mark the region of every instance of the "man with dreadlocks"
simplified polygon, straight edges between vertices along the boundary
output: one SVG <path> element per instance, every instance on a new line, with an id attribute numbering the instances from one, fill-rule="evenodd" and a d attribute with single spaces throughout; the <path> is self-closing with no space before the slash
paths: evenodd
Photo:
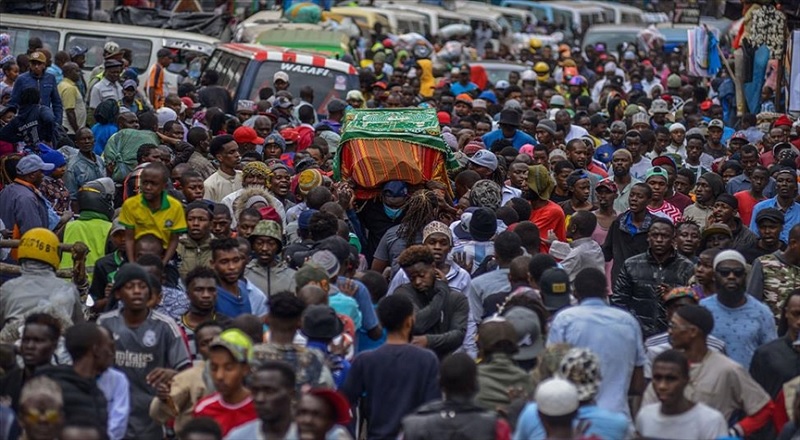
<path id="1" fill-rule="evenodd" d="M 259 196 L 264 198 L 265 204 L 275 209 L 281 219 L 282 229 L 286 226 L 285 222 L 286 214 L 283 204 L 272 194 L 269 187 L 269 183 L 272 172 L 270 168 L 262 162 L 258 161 L 254 161 L 246 164 L 242 170 L 242 188 L 235 191 L 222 198 L 221 203 L 227 206 L 234 215 L 231 227 L 234 228 L 237 226 L 238 214 L 243 209 L 248 207 L 246 202 L 254 196 Z M 240 203 L 235 207 L 234 202 L 246 191 L 248 196 Z M 238 213 L 236 207 L 238 207 Z"/>
<path id="2" fill-rule="evenodd" d="M 425 226 L 438 217 L 439 203 L 436 193 L 429 190 L 419 190 L 410 197 L 404 206 L 405 216 L 400 224 L 389 229 L 380 240 L 372 262 L 371 269 L 378 272 L 383 272 L 391 262 L 391 279 L 399 269 L 398 258 L 401 252 L 408 247 L 422 242 L 422 232 Z"/>

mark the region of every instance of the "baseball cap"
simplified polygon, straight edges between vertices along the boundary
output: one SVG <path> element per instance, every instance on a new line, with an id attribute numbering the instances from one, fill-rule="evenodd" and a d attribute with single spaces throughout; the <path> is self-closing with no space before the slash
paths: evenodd
<path id="1" fill-rule="evenodd" d="M 381 81 L 376 81 L 378 82 L 373 83 L 372 88 L 373 88 L 377 87 L 385 90 L 387 89 L 387 85 L 385 82 Z"/>
<path id="2" fill-rule="evenodd" d="M 704 228 L 702 234 L 702 238 L 706 238 L 716 234 L 723 234 L 727 236 L 732 238 L 733 236 L 732 232 L 730 228 L 727 224 L 721 223 L 714 223 Z"/>
<path id="3" fill-rule="evenodd" d="M 539 282 L 541 296 L 546 309 L 552 313 L 570 304 L 570 300 L 571 288 L 569 276 L 565 270 L 558 268 L 549 268 L 542 275 Z"/>
<path id="4" fill-rule="evenodd" d="M 495 346 L 504 342 L 509 343 L 516 346 L 519 338 L 513 326 L 505 318 L 497 317 L 492 317 L 481 323 L 478 329 L 478 343 L 483 350 L 492 351 Z"/>
<path id="5" fill-rule="evenodd" d="M 461 102 L 466 104 L 472 107 L 473 98 L 469 95 L 465 93 L 460 93 L 462 94 L 457 95 L 455 99 L 455 103 Z"/>
<path id="6" fill-rule="evenodd" d="M 532 360 L 538 356 L 544 348 L 544 344 L 539 317 L 533 310 L 520 306 L 515 306 L 503 312 L 503 318 L 510 323 L 515 332 L 518 352 L 512 356 L 515 360 L 522 361 Z"/>
<path id="7" fill-rule="evenodd" d="M 326 108 L 328 113 L 332 113 L 344 111 L 347 107 L 348 104 L 344 101 L 339 99 L 333 99 L 327 104 Z"/>
<path id="8" fill-rule="evenodd" d="M 70 58 L 73 58 L 82 55 L 86 54 L 88 52 L 88 48 L 81 46 L 75 46 L 71 48 L 69 52 Z"/>
<path id="9" fill-rule="evenodd" d="M 553 95 L 550 99 L 549 105 L 552 107 L 557 106 L 563 107 L 566 106 L 566 101 L 564 97 L 560 95 Z"/>
<path id="10" fill-rule="evenodd" d="M 717 119 L 714 119 L 709 122 L 708 126 L 709 130 L 711 128 L 715 128 L 724 129 L 724 124 L 721 120 Z"/>
<path id="11" fill-rule="evenodd" d="M 329 278 L 333 278 L 338 275 L 340 268 L 339 261 L 333 253 L 327 250 L 323 250 L 316 252 L 311 256 L 310 261 L 326 271 Z"/>
<path id="12" fill-rule="evenodd" d="M 287 73 L 283 71 L 277 71 L 273 76 L 273 83 L 279 81 L 289 82 L 289 77 Z"/>
<path id="13" fill-rule="evenodd" d="M 32 62 L 46 63 L 47 59 L 44 53 L 40 52 L 36 51 L 38 52 L 33 52 L 29 57 L 29 61 Z"/>
<path id="14" fill-rule="evenodd" d="M 347 425 L 351 422 L 350 406 L 348 401 L 340 392 L 326 388 L 313 388 L 307 392 L 309 394 L 321 398 L 334 410 L 334 420 L 337 425 Z"/>
<path id="15" fill-rule="evenodd" d="M 510 87 L 510 83 L 508 81 L 504 80 L 499 80 L 495 85 L 495 89 L 504 90 Z"/>
<path id="16" fill-rule="evenodd" d="M 535 401 L 537 405 L 538 412 L 544 415 L 554 417 L 564 416 L 575 413 L 579 406 L 579 397 L 577 389 L 572 383 L 566 380 L 558 378 L 550 378 L 540 383 L 535 392 Z"/>
<path id="17" fill-rule="evenodd" d="M 189 97 L 188 96 L 181 98 L 182 103 L 188 108 L 196 109 L 200 107 L 201 106 L 200 102 L 196 103 Z"/>
<path id="18" fill-rule="evenodd" d="M 120 52 L 120 48 L 118 44 L 117 43 L 112 41 L 109 41 L 104 44 L 103 50 L 106 55 L 111 55 L 116 54 Z"/>
<path id="19" fill-rule="evenodd" d="M 472 103 L 473 109 L 481 108 L 483 109 L 487 109 L 487 103 L 485 100 L 481 99 L 474 99 Z"/>
<path id="20" fill-rule="evenodd" d="M 489 169 L 493 172 L 497 169 L 498 165 L 498 161 L 496 155 L 490 151 L 484 149 L 476 152 L 473 156 L 468 159 L 468 161 L 478 166 L 484 167 Z"/>
<path id="21" fill-rule="evenodd" d="M 122 86 L 123 90 L 127 89 L 131 87 L 135 89 L 137 88 L 137 82 L 131 79 L 129 79 L 125 81 L 124 82 Z"/>
<path id="22" fill-rule="evenodd" d="M 292 106 L 292 101 L 285 97 L 279 97 L 274 100 L 274 106 L 282 108 L 288 108 Z"/>
<path id="23" fill-rule="evenodd" d="M 238 100 L 237 103 L 236 108 L 236 112 L 247 111 L 254 112 L 255 110 L 255 104 L 253 101 L 249 100 Z"/>
<path id="24" fill-rule="evenodd" d="M 659 156 L 653 159 L 651 163 L 653 167 L 671 166 L 673 169 L 677 170 L 677 167 L 673 158 L 664 154 L 663 156 Z"/>
<path id="25" fill-rule="evenodd" d="M 595 188 L 596 190 L 600 188 L 605 188 L 612 192 L 617 192 L 617 187 L 614 181 L 610 178 L 607 178 L 602 180 L 597 183 Z"/>
<path id="26" fill-rule="evenodd" d="M 301 330 L 303 334 L 312 339 L 325 340 L 331 340 L 338 336 L 342 333 L 344 326 L 334 310 L 330 307 L 326 305 L 311 305 L 306 308 L 303 314 Z"/>
<path id="27" fill-rule="evenodd" d="M 699 303 L 700 299 L 698 294 L 692 289 L 688 287 L 678 287 L 671 290 L 665 295 L 662 298 L 662 300 L 665 305 L 671 301 L 686 297 L 691 298 L 697 304 Z"/>
<path id="28" fill-rule="evenodd" d="M 249 143 L 258 145 L 262 145 L 264 143 L 264 139 L 258 136 L 256 132 L 253 128 L 246 126 L 240 126 L 234 131 L 233 136 L 235 141 L 239 144 L 245 143 Z"/>
<path id="29" fill-rule="evenodd" d="M 402 181 L 398 181 L 390 181 L 385 183 L 382 189 L 382 194 L 386 195 L 390 197 L 405 197 L 408 195 L 408 191 L 407 184 Z"/>
<path id="30" fill-rule="evenodd" d="M 779 210 L 775 208 L 766 208 L 758 212 L 756 216 L 756 225 L 760 224 L 763 220 L 770 220 L 774 222 L 778 223 L 782 225 L 785 223 L 785 217 L 783 213 Z"/>
<path id="31" fill-rule="evenodd" d="M 174 60 L 175 56 L 175 55 L 171 50 L 166 48 L 162 48 L 157 51 L 157 58 L 168 57 L 169 57 Z"/>
<path id="32" fill-rule="evenodd" d="M 20 159 L 16 166 L 16 170 L 19 175 L 26 175 L 38 171 L 49 171 L 54 169 L 56 165 L 45 163 L 41 157 L 35 154 L 29 154 Z"/>
<path id="33" fill-rule="evenodd" d="M 437 114 L 437 118 L 440 125 L 450 125 L 451 123 L 451 117 L 449 113 L 444 111 L 439 111 Z"/>
<path id="34" fill-rule="evenodd" d="M 229 351 L 236 361 L 242 363 L 250 362 L 252 358 L 253 343 L 249 336 L 240 329 L 232 328 L 224 331 L 210 343 L 209 348 L 221 347 Z"/>
<path id="35" fill-rule="evenodd" d="M 663 168 L 659 166 L 657 166 L 650 168 L 646 173 L 645 178 L 645 182 L 651 178 L 652 177 L 656 176 L 660 176 L 664 178 L 666 180 L 668 180 L 668 175 L 667 171 Z"/>

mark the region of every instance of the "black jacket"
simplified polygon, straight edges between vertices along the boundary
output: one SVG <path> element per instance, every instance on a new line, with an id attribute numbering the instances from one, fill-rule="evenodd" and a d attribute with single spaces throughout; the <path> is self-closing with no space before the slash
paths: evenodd
<path id="1" fill-rule="evenodd" d="M 602 248 L 606 262 L 611 261 L 612 265 L 611 279 L 613 284 L 614 283 L 625 261 L 632 256 L 646 252 L 648 248 L 647 239 L 647 233 L 654 217 L 649 212 L 645 214 L 645 219 L 638 231 L 631 232 L 627 224 L 627 216 L 630 211 L 621 214 L 614 220 L 609 228 L 607 236 Z"/>
<path id="2" fill-rule="evenodd" d="M 458 349 L 462 344 L 466 335 L 469 306 L 467 298 L 462 294 L 453 292 L 445 282 L 437 279 L 430 292 L 420 293 L 409 283 L 402 285 L 395 290 L 395 295 L 402 295 L 410 299 L 414 305 L 415 313 L 415 323 L 412 332 L 414 336 L 425 335 L 428 340 L 428 348 L 434 351 L 440 359 Z"/>
<path id="3" fill-rule="evenodd" d="M 657 289 L 660 284 L 666 284 L 672 288 L 686 285 L 694 272 L 694 266 L 692 262 L 676 252 L 662 263 L 657 262 L 649 251 L 629 258 L 625 261 L 622 269 L 616 279 L 612 293 L 611 303 L 628 310 L 639 320 L 645 338 L 666 331 L 667 325 L 665 308 Z"/>
<path id="4" fill-rule="evenodd" d="M 71 366 L 56 366 L 37 369 L 35 375 L 44 375 L 56 381 L 62 387 L 63 405 L 66 421 L 77 419 L 84 420 L 93 420 L 100 426 L 107 426 L 108 420 L 107 400 L 94 379 L 89 379 L 79 376 Z"/>
<path id="5" fill-rule="evenodd" d="M 404 418 L 402 425 L 404 440 L 460 440 L 483 439 L 491 440 L 496 438 L 497 415 L 478 406 L 472 402 L 448 401 L 435 401 L 420 407 L 412 414 Z"/>

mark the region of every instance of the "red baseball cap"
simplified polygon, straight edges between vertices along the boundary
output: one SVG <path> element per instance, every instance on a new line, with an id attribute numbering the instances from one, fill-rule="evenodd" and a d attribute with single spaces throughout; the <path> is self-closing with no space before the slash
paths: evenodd
<path id="1" fill-rule="evenodd" d="M 245 143 L 249 143 L 259 145 L 264 143 L 264 139 L 259 137 L 254 129 L 250 127 L 244 126 L 240 126 L 234 131 L 233 136 L 235 141 L 240 144 Z"/>
<path id="2" fill-rule="evenodd" d="M 196 109 L 200 107 L 200 103 L 195 103 L 191 98 L 187 97 L 182 97 L 184 98 L 181 98 L 182 103 L 188 108 Z"/>
<path id="3" fill-rule="evenodd" d="M 331 406 L 334 412 L 334 419 L 336 424 L 341 425 L 345 425 L 349 424 L 351 420 L 350 407 L 349 403 L 343 395 L 337 391 L 325 388 L 313 388 L 307 392 L 309 394 L 323 399 Z"/>
<path id="4" fill-rule="evenodd" d="M 792 126 L 792 122 L 790 118 L 786 115 L 782 115 L 774 122 L 773 127 L 787 126 L 791 127 Z"/>
<path id="5" fill-rule="evenodd" d="M 450 125 L 451 123 L 451 117 L 449 113 L 444 111 L 439 111 L 437 114 L 438 120 L 440 125 Z"/>
<path id="6" fill-rule="evenodd" d="M 292 128 L 285 128 L 279 132 L 284 139 L 285 143 L 296 143 L 299 139 L 300 136 L 296 129 Z"/>

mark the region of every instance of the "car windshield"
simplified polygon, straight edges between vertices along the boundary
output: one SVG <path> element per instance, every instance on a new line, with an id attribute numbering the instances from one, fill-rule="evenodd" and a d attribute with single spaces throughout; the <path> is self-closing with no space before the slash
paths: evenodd
<path id="1" fill-rule="evenodd" d="M 299 97 L 301 87 L 310 86 L 314 93 L 314 105 L 318 113 L 327 114 L 326 106 L 329 101 L 335 98 L 344 100 L 348 90 L 359 90 L 359 83 L 358 76 L 326 68 L 288 62 L 266 61 L 260 66 L 252 89 L 249 94 L 251 100 L 257 101 L 260 89 L 266 87 L 272 87 L 273 75 L 280 70 L 289 74 L 290 84 L 289 90 L 294 97 Z"/>
<path id="2" fill-rule="evenodd" d="M 501 80 L 508 80 L 509 73 L 513 71 L 522 72 L 525 68 L 521 66 L 496 64 L 492 65 L 485 65 L 481 64 L 484 68 L 486 72 L 488 78 L 491 83 L 494 84 Z"/>

